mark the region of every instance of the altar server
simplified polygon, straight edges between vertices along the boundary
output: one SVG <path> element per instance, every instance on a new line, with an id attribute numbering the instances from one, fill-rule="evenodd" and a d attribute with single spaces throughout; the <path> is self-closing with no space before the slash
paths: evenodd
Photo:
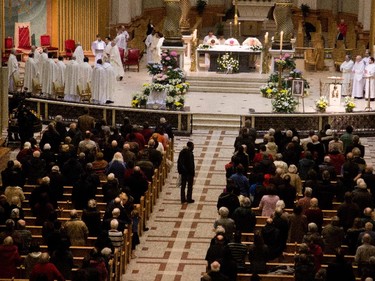
<path id="1" fill-rule="evenodd" d="M 36 63 L 38 63 L 41 55 L 41 49 L 36 47 L 34 44 L 31 48 L 31 53 L 33 53 L 33 58 Z"/>
<path id="2" fill-rule="evenodd" d="M 69 62 L 66 67 L 65 74 L 65 80 L 64 99 L 68 101 L 79 101 L 79 97 L 77 92 L 77 88 L 79 75 L 79 65 L 74 56 L 73 56 L 71 60 Z"/>
<path id="3" fill-rule="evenodd" d="M 74 51 L 73 55 L 76 59 L 76 60 L 79 64 L 83 63 L 84 58 L 84 54 L 83 49 L 80 43 L 78 42 L 76 45 L 75 51 Z"/>
<path id="4" fill-rule="evenodd" d="M 152 62 L 155 63 L 160 63 L 161 59 L 161 47 L 163 43 L 164 39 L 162 34 L 159 32 L 155 32 L 155 33 L 153 36 L 151 46 L 152 58 Z"/>
<path id="5" fill-rule="evenodd" d="M 370 57 L 368 65 L 365 68 L 365 77 L 368 77 L 366 78 L 365 79 L 365 97 L 367 100 L 370 96 L 370 98 L 372 102 L 375 98 L 375 68 L 374 57 Z"/>
<path id="6" fill-rule="evenodd" d="M 96 102 L 102 104 L 107 103 L 111 103 L 112 93 L 110 92 L 113 87 L 114 74 L 113 70 L 109 64 L 104 65 L 103 60 L 99 59 L 96 64 L 93 71 L 92 80 L 92 99 Z M 112 80 L 112 86 L 110 84 Z"/>
<path id="7" fill-rule="evenodd" d="M 64 85 L 65 81 L 65 74 L 66 66 L 63 60 L 63 57 L 59 55 L 58 60 L 56 63 L 56 78 L 54 82 L 56 82 L 60 84 L 60 85 Z"/>
<path id="8" fill-rule="evenodd" d="M 110 63 L 114 70 L 116 79 L 120 80 L 120 82 L 123 78 L 124 74 L 124 70 L 120 54 L 119 49 L 115 42 L 111 42 L 112 47 L 110 51 L 110 57 L 109 55 Z"/>
<path id="9" fill-rule="evenodd" d="M 87 89 L 89 83 L 90 84 L 91 84 L 92 76 L 93 69 L 89 63 L 89 61 L 88 57 L 84 57 L 83 63 L 79 65 L 79 72 L 78 82 L 82 89 Z"/>
<path id="10" fill-rule="evenodd" d="M 43 67 L 44 61 L 45 63 L 48 59 L 48 49 L 46 48 L 45 47 L 40 55 L 38 60 L 39 74 L 42 80 L 43 74 Z"/>
<path id="11" fill-rule="evenodd" d="M 8 59 L 8 74 L 9 88 L 9 92 L 14 92 L 16 89 L 14 85 L 14 81 L 13 76 L 15 74 L 19 74 L 19 65 L 18 61 L 16 57 L 16 50 L 14 49 L 12 49 Z"/>
<path id="12" fill-rule="evenodd" d="M 28 59 L 25 64 L 25 69 L 24 84 L 24 88 L 27 88 L 26 92 L 32 92 L 33 86 L 32 80 L 37 77 L 38 77 L 39 73 L 39 71 L 37 63 L 34 58 L 34 54 L 32 51 L 29 55 Z"/>
<path id="13" fill-rule="evenodd" d="M 105 60 L 109 60 L 110 55 L 110 51 L 112 47 L 111 42 L 111 38 L 106 36 L 104 41 L 106 45 L 104 49 L 103 58 L 105 58 Z"/>
<path id="14" fill-rule="evenodd" d="M 153 39 L 153 37 L 155 33 L 154 29 L 152 32 L 153 33 L 148 34 L 145 40 L 146 50 L 146 59 L 148 64 L 153 62 L 152 57 L 152 53 L 151 46 Z"/>
<path id="15" fill-rule="evenodd" d="M 361 56 L 357 56 L 356 59 L 355 63 L 352 69 L 353 76 L 352 85 L 352 97 L 360 99 L 363 98 L 364 83 L 363 76 L 365 67 Z"/>
<path id="16" fill-rule="evenodd" d="M 101 40 L 101 36 L 98 34 L 96 37 L 98 38 L 92 43 L 91 47 L 93 54 L 95 57 L 95 61 L 102 59 L 104 50 L 106 46 L 105 42 Z"/>
<path id="17" fill-rule="evenodd" d="M 48 58 L 43 64 L 42 75 L 43 75 L 41 80 L 42 86 L 42 92 L 43 94 L 48 96 L 53 94 L 53 82 L 56 80 L 57 68 L 56 64 L 53 58 L 53 54 L 49 52 L 48 57 Z"/>
<path id="18" fill-rule="evenodd" d="M 347 55 L 345 56 L 345 60 L 340 66 L 340 70 L 342 73 L 343 82 L 342 85 L 342 95 L 345 96 L 350 95 L 349 91 L 350 87 L 350 84 L 352 76 L 352 70 L 354 63 L 351 59 L 349 55 Z"/>

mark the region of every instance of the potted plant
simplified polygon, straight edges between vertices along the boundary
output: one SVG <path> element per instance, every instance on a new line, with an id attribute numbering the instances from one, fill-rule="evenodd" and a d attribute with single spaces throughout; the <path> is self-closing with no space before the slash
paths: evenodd
<path id="1" fill-rule="evenodd" d="M 276 94 L 275 99 L 271 102 L 273 111 L 279 113 L 293 113 L 295 110 L 298 103 L 294 97 L 292 95 L 290 90 L 288 89 L 282 89 Z"/>

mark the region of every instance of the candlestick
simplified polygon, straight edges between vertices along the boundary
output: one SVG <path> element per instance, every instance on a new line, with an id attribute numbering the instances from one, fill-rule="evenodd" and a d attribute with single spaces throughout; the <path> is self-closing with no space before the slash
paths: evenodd
<path id="1" fill-rule="evenodd" d="M 280 51 L 282 54 L 283 44 L 283 37 L 284 33 L 282 30 L 280 33 Z"/>
<path id="2" fill-rule="evenodd" d="M 268 32 L 266 32 L 264 41 L 265 45 L 268 43 Z"/>
<path id="3" fill-rule="evenodd" d="M 238 25 L 238 32 L 240 38 L 241 36 L 241 22 L 239 22 Z"/>
<path id="4" fill-rule="evenodd" d="M 230 37 L 232 37 L 232 22 L 228 23 L 230 24 Z"/>

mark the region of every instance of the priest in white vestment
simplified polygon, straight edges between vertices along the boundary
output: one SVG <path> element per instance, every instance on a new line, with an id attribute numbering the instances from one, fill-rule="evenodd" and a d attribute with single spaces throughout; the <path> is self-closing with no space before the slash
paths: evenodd
<path id="1" fill-rule="evenodd" d="M 38 62 L 39 74 L 40 79 L 40 83 L 42 82 L 41 80 L 43 76 L 43 69 L 44 61 L 45 63 L 48 59 L 48 50 L 46 49 L 45 48 L 41 54 L 40 54 Z"/>
<path id="2" fill-rule="evenodd" d="M 92 98 L 94 102 L 103 104 L 107 101 L 107 97 L 105 95 L 107 94 L 108 82 L 106 70 L 103 67 L 103 63 L 101 59 L 99 59 L 96 63 L 96 64 L 93 70 L 92 77 Z"/>
<path id="3" fill-rule="evenodd" d="M 152 38 L 151 46 L 150 47 L 151 49 L 152 63 L 160 63 L 161 56 L 160 51 L 158 48 L 158 44 L 159 44 L 160 37 L 158 32 L 155 32 L 155 33 Z"/>
<path id="4" fill-rule="evenodd" d="M 106 103 L 113 103 L 113 94 L 115 89 L 116 83 L 116 75 L 113 66 L 108 62 L 110 61 L 104 61 L 103 63 L 103 67 L 105 71 L 105 79 L 107 79 L 106 86 L 107 84 L 106 91 L 101 99 L 102 100 L 106 99 L 105 102 Z"/>
<path id="5" fill-rule="evenodd" d="M 53 58 L 53 54 L 49 52 L 48 59 L 43 64 L 43 68 L 41 81 L 42 85 L 42 93 L 48 97 L 48 96 L 53 94 L 53 82 L 56 80 L 57 68 L 56 64 Z"/>
<path id="6" fill-rule="evenodd" d="M 147 64 L 149 64 L 153 62 L 152 57 L 152 53 L 151 46 L 153 39 L 153 37 L 155 33 L 154 29 L 152 32 L 153 33 L 148 34 L 145 40 L 146 50 L 146 58 Z"/>
<path id="7" fill-rule="evenodd" d="M 93 70 L 92 67 L 89 63 L 89 61 L 88 57 L 85 57 L 83 63 L 79 65 L 79 69 L 78 73 L 79 77 L 78 78 L 78 82 L 81 87 L 81 89 L 87 89 L 89 83 L 91 85 L 92 75 Z"/>
<path id="8" fill-rule="evenodd" d="M 34 44 L 31 48 L 31 53 L 33 53 L 33 57 L 35 62 L 38 63 L 41 55 L 41 48 L 37 48 Z"/>
<path id="9" fill-rule="evenodd" d="M 101 37 L 98 33 L 97 37 L 97 41 L 96 39 L 92 44 L 91 47 L 93 54 L 95 57 L 95 62 L 97 62 L 97 60 L 102 59 L 104 50 L 106 46 L 105 42 L 101 40 Z"/>
<path id="10" fill-rule="evenodd" d="M 110 56 L 110 52 L 112 47 L 111 41 L 112 42 L 110 37 L 105 37 L 104 43 L 105 41 L 106 45 L 104 49 L 103 58 L 102 57 L 103 62 L 105 61 L 109 61 Z"/>
<path id="11" fill-rule="evenodd" d="M 375 67 L 374 58 L 372 57 L 370 57 L 369 62 L 366 66 L 365 68 L 364 75 L 366 77 L 365 80 L 365 97 L 366 99 L 370 98 L 372 102 L 375 98 Z"/>
<path id="12" fill-rule="evenodd" d="M 114 41 L 117 46 L 118 47 L 121 59 L 121 62 L 124 62 L 125 55 L 125 51 L 127 47 L 127 39 L 124 32 L 123 33 L 122 27 L 118 27 L 117 30 L 117 35 Z"/>
<path id="13" fill-rule="evenodd" d="M 204 45 L 208 45 L 212 46 L 220 44 L 217 38 L 213 33 L 212 31 L 209 31 L 207 35 L 204 37 L 203 42 Z M 205 65 L 208 69 L 210 65 L 210 56 L 207 52 L 205 55 Z"/>
<path id="14" fill-rule="evenodd" d="M 356 61 L 352 69 L 353 76 L 352 87 L 352 97 L 355 98 L 359 98 L 359 99 L 363 98 L 364 82 L 363 76 L 365 67 L 361 56 L 356 56 Z"/>
<path id="15" fill-rule="evenodd" d="M 27 88 L 26 92 L 32 92 L 33 88 L 33 79 L 38 77 L 39 73 L 38 65 L 34 58 L 34 54 L 35 53 L 31 52 L 25 64 L 25 71 L 24 82 L 24 86 L 25 90 Z"/>
<path id="16" fill-rule="evenodd" d="M 114 70 L 116 79 L 120 80 L 120 82 L 123 78 L 124 74 L 124 70 L 119 50 L 115 42 L 111 42 L 112 47 L 109 54 L 110 54 L 109 59 L 110 57 L 110 63 L 112 66 Z"/>
<path id="17" fill-rule="evenodd" d="M 76 46 L 75 50 L 73 54 L 73 55 L 76 59 L 76 60 L 79 64 L 82 63 L 83 63 L 84 57 L 84 52 L 82 47 L 80 43 L 77 43 Z"/>
<path id="18" fill-rule="evenodd" d="M 79 97 L 77 91 L 78 80 L 79 74 L 79 64 L 75 59 L 75 57 L 72 57 L 72 58 L 66 66 L 65 73 L 65 78 L 64 99 L 68 101 L 79 101 Z"/>
<path id="19" fill-rule="evenodd" d="M 345 60 L 340 66 L 340 70 L 342 73 L 343 82 L 342 83 L 342 96 L 345 96 L 350 95 L 349 91 L 350 87 L 350 83 L 352 78 L 352 69 L 354 64 L 353 60 L 351 60 L 349 55 L 347 55 L 345 56 Z"/>
<path id="20" fill-rule="evenodd" d="M 66 66 L 63 60 L 63 57 L 61 56 L 59 56 L 58 61 L 56 63 L 57 70 L 56 71 L 56 78 L 54 82 L 56 82 L 62 86 L 64 85 L 65 81 L 65 74 Z"/>
<path id="21" fill-rule="evenodd" d="M 18 73 L 19 75 L 19 64 L 15 54 L 16 54 L 16 50 L 14 49 L 12 49 L 8 59 L 8 74 L 9 88 L 9 92 L 14 92 L 16 89 L 14 85 L 14 82 L 13 75 Z"/>

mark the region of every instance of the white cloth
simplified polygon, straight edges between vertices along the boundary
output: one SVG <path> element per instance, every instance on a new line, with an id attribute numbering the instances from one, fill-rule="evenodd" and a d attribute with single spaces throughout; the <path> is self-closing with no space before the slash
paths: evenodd
<path id="1" fill-rule="evenodd" d="M 34 54 L 34 60 L 37 64 L 39 62 L 41 55 L 40 50 L 39 52 L 38 48 L 36 48 L 33 54 Z"/>
<path id="2" fill-rule="evenodd" d="M 19 72 L 19 65 L 16 57 L 14 54 L 10 54 L 8 60 L 8 72 L 9 90 L 11 92 L 12 92 L 16 89 L 14 87 L 13 74 Z"/>
<path id="3" fill-rule="evenodd" d="M 206 35 L 203 40 L 203 44 L 209 45 L 212 46 L 220 44 L 216 36 L 214 35 L 211 36 L 207 35 Z M 205 53 L 205 66 L 208 67 L 210 66 L 210 55 L 207 53 Z M 224 43 L 225 45 L 225 42 Z"/>
<path id="4" fill-rule="evenodd" d="M 53 94 L 53 82 L 55 81 L 57 72 L 57 68 L 56 64 L 52 58 L 50 58 L 44 62 L 43 67 L 43 75 L 41 80 L 42 84 L 42 90 L 43 94 L 49 95 Z"/>
<path id="5" fill-rule="evenodd" d="M 66 66 L 64 62 L 59 60 L 56 64 L 56 73 L 55 82 L 59 83 L 60 85 L 64 85 L 65 81 L 65 74 Z"/>
<path id="6" fill-rule="evenodd" d="M 367 66 L 369 64 L 370 58 L 368 55 L 367 57 L 363 57 L 362 61 L 365 66 Z"/>
<path id="7" fill-rule="evenodd" d="M 157 58 L 157 62 L 160 63 L 161 59 L 161 48 L 165 39 L 164 37 L 161 37 L 158 42 L 156 47 L 157 51 L 156 50 Z"/>
<path id="8" fill-rule="evenodd" d="M 124 75 L 124 70 L 118 46 L 117 45 L 113 45 L 110 51 L 110 62 L 112 66 L 115 73 L 115 76 L 116 78 L 125 76 Z"/>
<path id="9" fill-rule="evenodd" d="M 104 50 L 103 57 L 109 60 L 110 56 L 110 52 L 112 48 L 111 43 L 111 41 L 109 41 Z"/>
<path id="10" fill-rule="evenodd" d="M 106 46 L 105 42 L 101 40 L 99 41 L 97 40 L 92 43 L 91 47 L 93 54 L 95 57 L 95 65 L 98 59 L 102 59 L 104 50 Z"/>
<path id="11" fill-rule="evenodd" d="M 261 44 L 260 40 L 255 37 L 249 37 L 241 44 L 244 46 L 257 46 L 262 47 L 262 42 Z"/>
<path id="12" fill-rule="evenodd" d="M 113 93 L 115 88 L 116 82 L 116 75 L 113 66 L 109 63 L 106 62 L 102 64 L 105 71 L 107 81 L 106 86 L 107 84 L 106 91 L 102 98 L 103 101 L 105 97 L 105 101 L 110 100 L 112 101 L 113 97 Z"/>
<path id="13" fill-rule="evenodd" d="M 78 45 L 75 50 L 73 54 L 73 56 L 77 59 L 75 60 L 79 63 L 83 63 L 84 57 L 84 53 L 83 49 L 81 45 Z"/>
<path id="14" fill-rule="evenodd" d="M 160 39 L 156 34 L 154 35 L 153 35 L 151 44 L 150 49 L 151 47 L 152 62 L 155 63 L 160 63 L 161 55 L 159 52 L 158 45 Z"/>
<path id="15" fill-rule="evenodd" d="M 39 73 L 40 79 L 42 79 L 43 75 L 43 66 L 44 62 L 48 60 L 48 54 L 44 52 L 42 54 L 41 52 L 38 62 Z M 42 82 L 41 80 L 39 81 Z"/>
<path id="16" fill-rule="evenodd" d="M 238 46 L 240 45 L 237 39 L 233 38 L 230 38 L 225 41 L 225 45 L 232 46 Z"/>
<path id="17" fill-rule="evenodd" d="M 369 78 L 365 78 L 365 96 L 366 100 L 369 96 L 371 99 L 375 98 L 375 64 L 373 63 L 369 63 L 365 68 L 365 75 L 371 77 L 371 79 Z"/>
<path id="18" fill-rule="evenodd" d="M 39 72 L 38 65 L 34 58 L 29 57 L 25 64 L 25 70 L 24 83 L 24 87 L 28 89 L 27 92 L 32 92 L 33 86 L 32 80 L 37 77 L 38 77 Z"/>
<path id="19" fill-rule="evenodd" d="M 363 76 L 365 67 L 362 61 L 355 63 L 352 69 L 353 76 L 352 91 L 352 97 L 362 98 L 363 97 L 364 83 Z"/>
<path id="20" fill-rule="evenodd" d="M 92 97 L 93 101 L 103 103 L 105 103 L 106 100 L 103 101 L 101 98 L 101 93 L 104 93 L 106 90 L 106 75 L 107 75 L 105 70 L 101 64 L 96 64 L 93 70 L 92 77 Z"/>
<path id="21" fill-rule="evenodd" d="M 216 36 L 214 35 L 211 36 L 207 35 L 206 35 L 203 40 L 203 44 L 210 44 L 212 40 L 218 41 Z"/>
<path id="22" fill-rule="evenodd" d="M 345 96 L 350 95 L 349 92 L 349 88 L 350 82 L 352 78 L 352 69 L 354 64 L 355 63 L 351 60 L 347 61 L 344 61 L 340 66 L 340 70 L 342 73 L 343 82 L 342 85 L 342 95 Z"/>
<path id="23" fill-rule="evenodd" d="M 79 76 L 79 69 L 80 71 L 79 65 L 80 65 L 77 61 L 73 60 L 71 60 L 67 65 L 65 71 L 65 80 L 64 99 L 68 101 L 79 101 L 79 97 L 77 93 L 77 88 Z"/>
<path id="24" fill-rule="evenodd" d="M 150 34 L 146 37 L 145 43 L 147 52 L 146 59 L 147 57 L 147 63 L 152 63 L 153 59 L 152 61 L 152 56 L 151 45 L 153 40 L 153 36 L 154 35 Z"/>
<path id="25" fill-rule="evenodd" d="M 79 67 L 78 76 L 79 74 L 78 81 L 78 82 L 82 89 L 86 89 L 88 83 L 91 83 L 93 70 L 90 64 L 86 62 L 85 62 L 79 65 Z"/>

